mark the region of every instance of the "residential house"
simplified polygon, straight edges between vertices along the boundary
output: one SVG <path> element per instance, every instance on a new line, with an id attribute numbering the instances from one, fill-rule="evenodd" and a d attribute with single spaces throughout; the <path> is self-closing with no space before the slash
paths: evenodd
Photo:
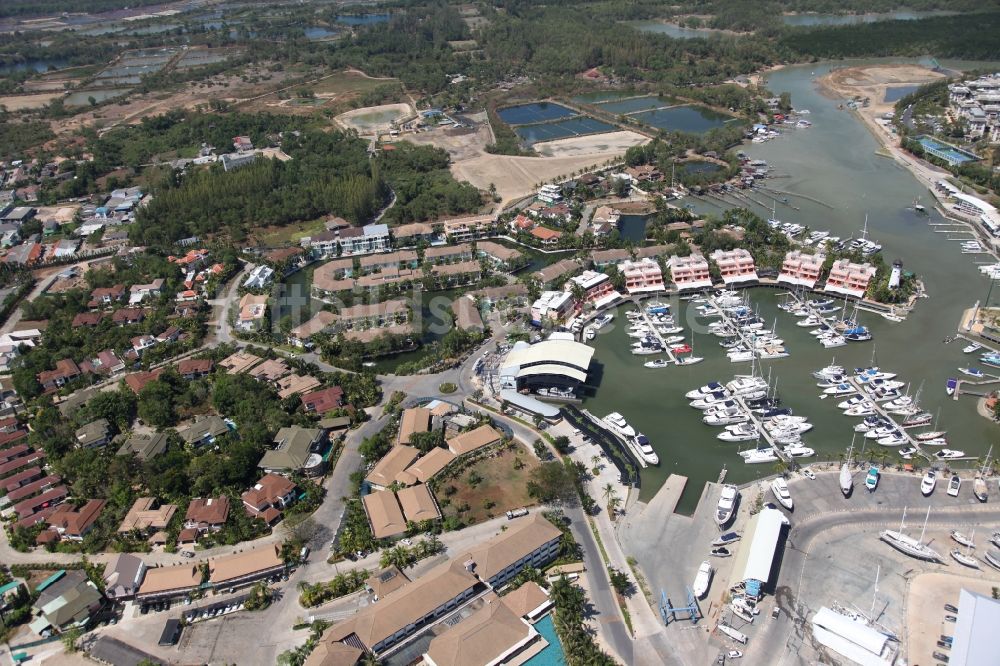
<path id="1" fill-rule="evenodd" d="M 244 282 L 243 287 L 249 289 L 262 289 L 268 286 L 273 281 L 274 270 L 265 264 L 261 264 L 253 268 Z"/>
<path id="2" fill-rule="evenodd" d="M 220 366 L 229 374 L 238 374 L 246 372 L 262 360 L 262 358 L 242 350 L 231 355 L 220 362 Z"/>
<path id="3" fill-rule="evenodd" d="M 466 261 L 461 263 L 436 265 L 431 268 L 431 273 L 438 288 L 447 288 L 474 283 L 482 277 L 482 269 L 479 261 Z"/>
<path id="4" fill-rule="evenodd" d="M 105 418 L 100 418 L 79 428 L 75 433 L 78 448 L 97 448 L 102 447 L 109 443 L 111 438 L 111 431 L 109 422 Z"/>
<path id="5" fill-rule="evenodd" d="M 409 247 L 414 246 L 421 242 L 425 242 L 429 243 L 434 241 L 437 235 L 432 225 L 421 222 L 416 222 L 405 224 L 392 229 L 392 235 L 396 241 L 396 245 L 400 247 Z"/>
<path id="6" fill-rule="evenodd" d="M 137 395 L 149 384 L 158 379 L 160 375 L 165 371 L 163 367 L 150 371 L 146 371 L 128 374 L 124 379 L 128 387 Z"/>
<path id="7" fill-rule="evenodd" d="M 248 375 L 260 381 L 274 382 L 288 374 L 291 371 L 288 365 L 283 359 L 268 359 L 247 372 Z"/>
<path id="8" fill-rule="evenodd" d="M 41 372 L 36 375 L 38 382 L 46 392 L 51 392 L 76 379 L 81 376 L 81 371 L 75 362 L 71 359 L 66 358 L 56 362 L 54 369 Z"/>
<path id="9" fill-rule="evenodd" d="M 29 240 L 28 241 L 10 248 L 4 256 L 3 261 L 8 264 L 16 264 L 22 266 L 31 266 L 38 263 L 42 255 L 43 249 L 41 244 Z"/>
<path id="10" fill-rule="evenodd" d="M 322 232 L 314 236 L 301 239 L 304 246 L 308 246 L 315 257 L 329 257 L 361 255 L 388 251 L 392 245 L 388 226 L 384 224 L 370 224 L 363 227 L 351 227 Z"/>
<path id="11" fill-rule="evenodd" d="M 96 523 L 107 504 L 107 500 L 101 499 L 91 499 L 78 508 L 68 504 L 62 504 L 50 515 L 46 521 L 50 526 L 50 530 L 54 530 L 60 538 L 75 541 L 82 541 Z"/>
<path id="12" fill-rule="evenodd" d="M 877 272 L 875 267 L 867 263 L 855 263 L 845 259 L 841 259 L 834 262 L 824 287 L 824 291 L 859 298 L 863 297 L 870 281 Z"/>
<path id="13" fill-rule="evenodd" d="M 168 438 L 166 434 L 160 433 L 132 433 L 125 441 L 115 455 L 135 455 L 139 460 L 144 461 L 149 460 L 162 453 L 166 450 L 168 442 Z"/>
<path id="14" fill-rule="evenodd" d="M 417 253 L 411 250 L 402 250 L 394 252 L 370 255 L 362 257 L 358 260 L 359 274 L 364 275 L 386 271 L 392 271 L 400 269 L 413 269 L 419 266 L 419 258 Z"/>
<path id="15" fill-rule="evenodd" d="M 500 442 L 504 436 L 490 425 L 483 425 L 470 431 L 462 433 L 446 441 L 448 449 L 456 458 L 473 452 L 482 448 L 494 445 Z"/>
<path id="16" fill-rule="evenodd" d="M 524 261 L 523 255 L 518 251 L 495 242 L 489 241 L 479 241 L 476 245 L 476 253 L 477 257 L 484 258 L 496 269 L 506 271 L 519 267 Z"/>
<path id="17" fill-rule="evenodd" d="M 325 332 L 333 326 L 338 320 L 337 314 L 325 310 L 321 310 L 314 315 L 310 320 L 293 329 L 289 332 L 288 341 L 295 346 L 305 348 L 311 348 L 312 344 L 309 339 L 316 334 Z"/>
<path id="18" fill-rule="evenodd" d="M 797 249 L 786 253 L 781 270 L 777 279 L 778 282 L 813 289 L 819 279 L 827 256 L 821 253 L 813 254 L 806 254 Z"/>
<path id="19" fill-rule="evenodd" d="M 405 535 L 407 528 L 406 520 L 400 507 L 395 493 L 384 489 L 384 491 L 368 493 L 361 498 L 373 535 L 377 539 L 394 539 Z"/>
<path id="20" fill-rule="evenodd" d="M 37 596 L 32 606 L 32 619 L 28 625 L 35 634 L 45 637 L 69 631 L 73 629 L 85 630 L 105 606 L 105 598 L 97 587 L 82 570 L 59 570 L 35 588 Z"/>
<path id="21" fill-rule="evenodd" d="M 214 368 L 214 362 L 210 359 L 198 359 L 191 358 L 180 361 L 177 365 L 177 371 L 184 379 L 191 380 L 208 376 Z"/>
<path id="22" fill-rule="evenodd" d="M 573 259 L 563 259 L 531 274 L 540 284 L 543 288 L 551 286 L 557 283 L 562 283 L 567 279 L 569 275 L 574 274 L 582 269 L 583 265 L 579 260 Z"/>
<path id="23" fill-rule="evenodd" d="M 244 492 L 241 496 L 245 509 L 250 516 L 261 518 L 267 525 L 272 525 L 281 518 L 281 511 L 294 503 L 296 486 L 291 480 L 279 475 L 267 473 L 250 489 Z"/>
<path id="24" fill-rule="evenodd" d="M 189 538 L 192 543 L 202 534 L 210 531 L 215 532 L 221 530 L 228 518 L 230 507 L 229 497 L 222 495 L 216 498 L 195 498 L 190 501 L 185 515 L 184 528 L 181 533 L 181 541 L 186 541 L 185 537 Z"/>
<path id="25" fill-rule="evenodd" d="M 162 294 L 162 290 L 165 282 L 164 278 L 158 278 L 149 283 L 132 285 L 129 290 L 130 294 L 129 301 L 129 305 L 138 305 L 150 298 L 157 298 Z"/>
<path id="26" fill-rule="evenodd" d="M 111 306 L 118 302 L 124 301 L 127 291 L 125 285 L 118 284 L 111 287 L 103 287 L 92 290 L 90 300 L 88 304 L 89 307 L 106 307 Z"/>
<path id="27" fill-rule="evenodd" d="M 340 386 L 333 386 L 309 392 L 300 396 L 304 411 L 319 414 L 324 414 L 328 412 L 339 408 L 343 406 L 344 391 Z"/>
<path id="28" fill-rule="evenodd" d="M 134 336 L 131 340 L 132 350 L 135 354 L 137 358 L 141 356 L 145 350 L 152 348 L 157 345 L 157 339 L 151 335 Z"/>
<path id="29" fill-rule="evenodd" d="M 630 181 L 634 183 L 655 182 L 662 180 L 663 175 L 655 166 L 646 164 L 633 167 L 629 167 L 624 170 L 624 174 L 628 177 Z"/>
<path id="30" fill-rule="evenodd" d="M 146 570 L 146 565 L 140 558 L 130 553 L 121 553 L 114 555 L 106 567 L 103 576 L 106 597 L 115 602 L 123 602 L 135 597 L 143 580 Z"/>
<path id="31" fill-rule="evenodd" d="M 230 432 L 230 427 L 220 416 L 210 415 L 196 418 L 192 424 L 186 427 L 178 429 L 178 434 L 185 443 L 196 448 L 208 444 L 214 444 L 218 438 Z"/>
<path id="32" fill-rule="evenodd" d="M 490 216 L 479 215 L 446 220 L 442 221 L 443 231 L 449 242 L 456 243 L 466 242 L 491 235 L 495 228 L 495 219 Z"/>
<path id="33" fill-rule="evenodd" d="M 483 320 L 475 301 L 465 296 L 461 296 L 452 301 L 451 308 L 455 318 L 455 324 L 458 329 L 463 330 L 484 331 L 485 327 Z"/>
<path id="34" fill-rule="evenodd" d="M 396 443 L 406 445 L 411 444 L 413 434 L 426 432 L 431 429 L 431 411 L 426 408 L 419 407 L 404 409 L 401 414 Z"/>
<path id="35" fill-rule="evenodd" d="M 541 242 L 542 245 L 547 246 L 552 246 L 557 245 L 562 236 L 562 232 L 538 226 L 531 229 L 529 234 Z"/>
<path id="36" fill-rule="evenodd" d="M 325 467 L 320 453 L 326 443 L 326 435 L 324 430 L 293 426 L 280 428 L 273 441 L 274 446 L 263 454 L 258 466 L 267 473 L 288 475 L 301 472 L 309 476 L 316 476 L 322 473 Z"/>
<path id="37" fill-rule="evenodd" d="M 313 273 L 312 280 L 312 289 L 317 296 L 324 296 L 353 288 L 354 282 L 354 259 L 349 258 L 331 260 L 316 268 Z"/>
<path id="38" fill-rule="evenodd" d="M 185 336 L 185 332 L 177 326 L 169 326 L 168 328 L 156 336 L 156 341 L 159 343 L 175 342 L 181 339 Z"/>
<path id="39" fill-rule="evenodd" d="M 178 507 L 172 504 L 166 504 L 160 505 L 156 498 L 150 497 L 140 497 L 133 504 L 127 513 L 118 529 L 118 534 L 126 534 L 132 532 L 147 534 L 156 530 L 165 530 L 176 512 Z"/>
<path id="40" fill-rule="evenodd" d="M 464 262 L 471 260 L 473 256 L 471 243 L 461 243 L 456 245 L 443 245 L 435 247 L 431 247 L 424 250 L 423 257 L 424 262 L 434 265 L 439 264 Z"/>
<path id="41" fill-rule="evenodd" d="M 377 490 L 388 488 L 395 481 L 397 476 L 412 464 L 420 455 L 419 450 L 411 446 L 403 445 L 397 445 L 392 448 L 382 459 L 378 461 L 365 478 L 371 487 Z"/>
<path id="42" fill-rule="evenodd" d="M 103 312 L 98 311 L 96 312 L 85 312 L 75 315 L 71 324 L 73 328 L 91 327 L 95 327 L 100 324 L 104 315 Z"/>
<path id="43" fill-rule="evenodd" d="M 140 323 L 145 319 L 147 312 L 141 308 L 132 308 L 126 307 L 116 310 L 112 315 L 112 322 L 119 326 L 130 325 Z"/>
<path id="44" fill-rule="evenodd" d="M 284 399 L 314 390 L 322 385 L 320 381 L 314 377 L 308 375 L 304 376 L 294 373 L 280 379 L 275 382 L 275 388 L 277 389 L 279 398 Z"/>
<path id="45" fill-rule="evenodd" d="M 239 303 L 239 312 L 236 319 L 235 325 L 237 330 L 245 332 L 256 331 L 262 328 L 266 321 L 268 297 L 267 295 L 257 295 L 248 293 L 243 296 Z"/>
<path id="46" fill-rule="evenodd" d="M 74 256 L 77 252 L 80 245 L 80 241 L 72 239 L 64 238 L 59 240 L 51 246 L 51 255 L 53 259 L 61 259 Z"/>
<path id="47" fill-rule="evenodd" d="M 708 263 L 701 254 L 693 253 L 685 257 L 674 255 L 669 259 L 668 264 L 671 270 L 671 277 L 678 290 L 699 289 L 709 288 L 713 285 Z"/>
<path id="48" fill-rule="evenodd" d="M 737 248 L 729 251 L 719 249 L 714 251 L 710 256 L 719 269 L 723 282 L 728 286 L 756 282 L 758 278 L 753 257 L 746 249 Z"/>

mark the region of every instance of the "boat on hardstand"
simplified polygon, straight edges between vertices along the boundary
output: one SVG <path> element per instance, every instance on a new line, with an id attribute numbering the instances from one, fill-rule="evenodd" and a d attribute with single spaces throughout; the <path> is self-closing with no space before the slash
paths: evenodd
<path id="1" fill-rule="evenodd" d="M 885 530 L 880 533 L 880 539 L 887 543 L 894 548 L 907 555 L 918 559 L 935 562 L 941 562 L 942 558 L 939 553 L 922 541 L 930 509 L 929 506 L 927 516 L 919 540 L 904 533 L 905 507 L 899 531 Z"/>
<path id="2" fill-rule="evenodd" d="M 747 640 L 748 640 L 746 635 L 734 628 L 728 625 L 721 623 L 717 625 L 717 629 L 739 643 L 746 644 Z"/>
<path id="3" fill-rule="evenodd" d="M 726 557 L 730 557 L 732 553 L 725 546 L 719 546 L 721 547 L 712 548 L 710 552 L 711 556 L 723 558 Z"/>
<path id="4" fill-rule="evenodd" d="M 950 537 L 956 542 L 963 546 L 974 548 L 975 544 L 973 538 L 963 533 L 953 529 L 950 533 Z"/>
<path id="5" fill-rule="evenodd" d="M 723 534 L 716 538 L 710 545 L 714 547 L 726 546 L 741 540 L 741 535 L 739 532 L 731 531 Z"/>
<path id="6" fill-rule="evenodd" d="M 853 489 L 853 476 L 850 470 L 851 458 L 853 451 L 853 440 L 847 456 L 842 464 L 839 477 L 839 484 L 842 494 L 845 498 L 850 496 Z"/>
<path id="7" fill-rule="evenodd" d="M 992 450 L 991 446 L 986 457 L 982 468 L 976 475 L 973 485 L 973 493 L 977 500 L 981 502 L 986 502 L 988 498 L 988 485 L 986 479 L 986 471 L 989 466 Z"/>
<path id="8" fill-rule="evenodd" d="M 947 495 L 954 497 L 958 497 L 962 483 L 961 478 L 957 474 L 953 474 L 949 482 L 947 490 Z"/>
<path id="9" fill-rule="evenodd" d="M 769 487 L 777 502 L 790 511 L 794 509 L 794 502 L 789 490 L 787 483 L 784 477 L 780 476 L 773 480 Z"/>
<path id="10" fill-rule="evenodd" d="M 717 524 L 722 527 L 729 523 L 734 513 L 739 497 L 739 492 L 736 486 L 728 484 L 723 486 L 720 498 L 717 507 L 715 518 Z M 720 546 L 725 544 L 716 544 Z"/>
<path id="11" fill-rule="evenodd" d="M 874 492 L 876 489 L 880 478 L 878 466 L 871 466 L 866 476 L 865 483 L 866 489 L 870 492 Z"/>
<path id="12" fill-rule="evenodd" d="M 1000 570 L 1000 552 L 992 551 L 986 551 L 983 556 L 983 561 L 995 569 Z"/>
<path id="13" fill-rule="evenodd" d="M 696 597 L 702 599 L 708 591 L 714 571 L 710 561 L 705 560 L 701 564 L 695 578 L 692 589 Z"/>
<path id="14" fill-rule="evenodd" d="M 950 556 L 958 563 L 970 568 L 979 569 L 979 564 L 977 560 L 967 553 L 965 553 L 958 549 L 952 549 L 950 552 Z"/>
<path id="15" fill-rule="evenodd" d="M 935 469 L 929 469 L 922 478 L 920 484 L 920 493 L 926 497 L 931 495 L 934 491 L 937 481 Z"/>

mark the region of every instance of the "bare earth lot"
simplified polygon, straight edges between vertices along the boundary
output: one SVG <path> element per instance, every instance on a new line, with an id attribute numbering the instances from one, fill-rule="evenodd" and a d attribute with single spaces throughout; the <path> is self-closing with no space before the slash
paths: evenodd
<path id="1" fill-rule="evenodd" d="M 0 97 L 0 106 L 5 106 L 7 110 L 13 112 L 18 111 L 38 109 L 43 107 L 56 98 L 63 96 L 64 92 L 51 92 L 29 95 L 12 95 Z"/>
<path id="2" fill-rule="evenodd" d="M 818 81 L 828 91 L 845 98 L 857 96 L 870 98 L 870 106 L 859 110 L 862 114 L 870 117 L 879 116 L 893 109 L 894 103 L 884 103 L 886 89 L 890 87 L 909 85 L 919 85 L 943 78 L 943 74 L 919 65 L 877 65 L 879 66 L 853 67 L 833 70 Z"/>
<path id="3" fill-rule="evenodd" d="M 444 515 L 457 515 L 468 524 L 475 524 L 497 516 L 502 516 L 507 510 L 530 506 L 536 502 L 527 493 L 527 484 L 532 470 L 539 465 L 538 460 L 519 447 L 513 451 L 505 451 L 496 457 L 487 458 L 478 462 L 462 472 L 458 477 L 443 481 L 437 494 Z M 474 486 L 468 483 L 469 475 L 474 472 L 483 480 Z M 515 458 L 519 458 L 524 466 L 520 469 L 514 469 Z M 467 511 L 459 512 L 456 508 L 466 503 L 470 506 Z M 458 490 L 449 496 L 445 491 L 451 485 Z M 487 501 L 495 502 L 495 506 L 489 509 L 484 508 Z"/>

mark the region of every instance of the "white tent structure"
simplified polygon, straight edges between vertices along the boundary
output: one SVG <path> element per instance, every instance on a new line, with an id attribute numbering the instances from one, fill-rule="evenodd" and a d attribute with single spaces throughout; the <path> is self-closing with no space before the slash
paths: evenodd
<path id="1" fill-rule="evenodd" d="M 860 666 L 891 666 L 894 661 L 894 645 L 890 638 L 862 621 L 858 621 L 826 607 L 821 607 L 811 620 L 814 638 L 821 644 Z"/>
<path id="2" fill-rule="evenodd" d="M 780 510 L 765 508 L 751 518 L 747 525 L 733 568 L 734 575 L 733 580 L 746 583 L 749 594 L 757 595 L 760 588 L 768 584 L 782 530 L 789 522 Z M 750 588 L 756 588 L 757 592 Z"/>
<path id="3" fill-rule="evenodd" d="M 995 641 L 995 636 L 1000 625 L 1000 601 L 962 589 L 958 606 L 957 621 L 954 632 L 954 642 L 949 663 L 958 666 L 976 666 L 997 663 L 998 657 Z"/>

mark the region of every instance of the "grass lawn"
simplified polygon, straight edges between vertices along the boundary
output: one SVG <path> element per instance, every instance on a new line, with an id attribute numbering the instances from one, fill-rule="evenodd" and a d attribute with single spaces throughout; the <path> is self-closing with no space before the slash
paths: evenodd
<path id="1" fill-rule="evenodd" d="M 325 230 L 325 217 L 311 221 L 301 222 L 279 227 L 268 227 L 261 229 L 255 234 L 262 245 L 269 247 L 278 247 L 289 244 L 296 244 L 300 238 L 316 234 Z"/>
<path id="2" fill-rule="evenodd" d="M 397 82 L 397 79 L 371 79 L 352 72 L 344 72 L 319 82 L 309 87 L 317 94 L 358 95 L 363 94 L 383 85 Z"/>
<path id="3" fill-rule="evenodd" d="M 497 456 L 481 460 L 461 472 L 459 476 L 445 479 L 440 482 L 436 495 L 444 516 L 457 516 L 468 525 L 474 524 L 504 514 L 507 510 L 534 505 L 536 501 L 528 495 L 527 484 L 532 470 L 539 465 L 538 460 L 520 446 L 511 451 L 505 451 Z M 468 480 L 473 472 L 483 479 L 473 487 Z M 520 470 L 514 468 L 514 462 L 517 457 L 525 464 Z M 486 501 L 492 501 L 496 505 L 489 509 L 485 508 Z M 446 491 L 452 485 L 456 490 L 451 496 Z M 469 508 L 464 511 L 459 511 L 467 504 Z"/>

